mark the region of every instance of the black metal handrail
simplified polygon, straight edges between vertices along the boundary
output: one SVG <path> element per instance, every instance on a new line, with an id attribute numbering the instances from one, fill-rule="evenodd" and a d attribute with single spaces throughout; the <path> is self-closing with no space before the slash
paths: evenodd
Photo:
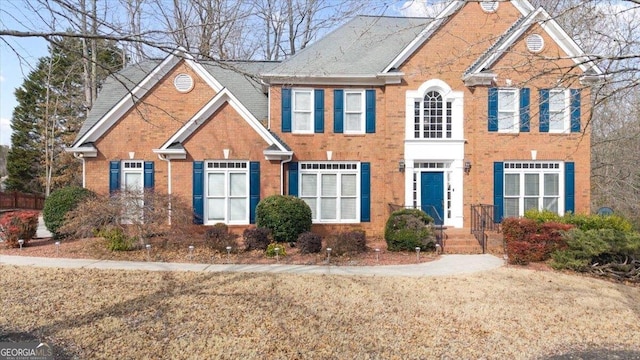
<path id="1" fill-rule="evenodd" d="M 495 215 L 496 209 L 494 205 L 482 204 L 471 205 L 471 232 L 479 243 L 481 246 L 484 254 L 486 251 L 486 242 L 487 236 L 486 231 L 499 231 L 499 222 L 495 221 L 497 220 Z"/>

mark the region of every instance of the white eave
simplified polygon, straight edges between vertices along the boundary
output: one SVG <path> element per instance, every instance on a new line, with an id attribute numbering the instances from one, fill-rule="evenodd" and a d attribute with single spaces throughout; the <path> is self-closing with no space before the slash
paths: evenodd
<path id="1" fill-rule="evenodd" d="M 70 152 L 76 154 L 80 157 L 87 158 L 92 158 L 97 157 L 97 150 L 93 144 L 84 144 L 82 145 L 77 147 L 65 148 L 65 152 Z"/>
<path id="2" fill-rule="evenodd" d="M 284 151 L 278 150 L 271 150 L 265 149 L 263 152 L 264 155 L 266 160 L 285 160 L 291 158 L 293 155 L 293 151 L 287 151 L 289 150 Z"/>
<path id="3" fill-rule="evenodd" d="M 477 73 L 469 74 L 463 77 L 464 84 L 468 87 L 481 86 L 491 86 L 495 83 L 497 75 L 493 72 L 481 72 Z"/>
<path id="4" fill-rule="evenodd" d="M 172 160 L 181 160 L 186 159 L 187 154 L 185 148 L 180 148 L 182 149 L 152 149 L 153 152 L 159 155 L 163 155 L 165 159 Z"/>

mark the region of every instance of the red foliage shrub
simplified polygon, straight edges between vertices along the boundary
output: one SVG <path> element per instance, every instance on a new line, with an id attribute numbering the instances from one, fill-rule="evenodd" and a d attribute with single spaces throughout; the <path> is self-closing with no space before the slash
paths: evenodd
<path id="1" fill-rule="evenodd" d="M 36 234 L 38 223 L 39 212 L 35 211 L 15 211 L 3 214 L 0 218 L 0 237 L 4 240 L 7 247 L 19 247 L 18 239 L 23 239 L 26 245 Z"/>
<path id="2" fill-rule="evenodd" d="M 507 218 L 502 224 L 507 253 L 510 264 L 527 264 L 531 262 L 547 261 L 553 251 L 563 249 L 567 247 L 566 242 L 563 237 L 563 233 L 573 227 L 573 225 L 557 223 L 555 222 L 538 223 L 533 220 L 525 219 Z"/>

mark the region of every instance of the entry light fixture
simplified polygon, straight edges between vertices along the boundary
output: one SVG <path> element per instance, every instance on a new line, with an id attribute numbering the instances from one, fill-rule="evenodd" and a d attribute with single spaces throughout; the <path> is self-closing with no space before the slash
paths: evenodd
<path id="1" fill-rule="evenodd" d="M 404 172 L 405 170 L 405 162 L 404 160 L 400 160 L 398 164 L 399 173 L 400 172 Z"/>
<path id="2" fill-rule="evenodd" d="M 467 160 L 467 161 L 464 162 L 464 172 L 467 174 L 469 174 L 470 170 L 472 166 L 471 162 Z"/>

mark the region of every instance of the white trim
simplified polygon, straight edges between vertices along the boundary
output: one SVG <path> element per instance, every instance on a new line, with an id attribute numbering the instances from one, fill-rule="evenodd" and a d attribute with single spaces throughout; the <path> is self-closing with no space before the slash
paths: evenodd
<path id="1" fill-rule="evenodd" d="M 230 225 L 248 225 L 250 222 L 250 170 L 250 162 L 243 160 L 206 160 L 204 164 L 203 211 L 203 225 L 213 225 L 217 223 L 224 223 Z M 209 174 L 224 174 L 225 179 L 224 190 L 224 197 L 217 196 L 216 199 L 224 199 L 224 220 L 209 220 L 209 210 L 208 201 L 215 197 L 209 196 Z M 245 174 L 245 195 L 239 198 L 245 198 L 245 217 L 241 220 L 236 220 L 232 221 L 230 218 L 231 212 L 230 204 L 231 196 L 231 174 Z M 242 167 L 218 167 L 208 166 L 213 163 L 223 163 L 227 164 L 231 163 L 242 164 L 246 166 Z"/>
<path id="2" fill-rule="evenodd" d="M 291 88 L 291 134 L 313 134 L 315 127 L 315 93 L 314 89 L 310 88 Z M 309 129 L 305 130 L 297 130 L 295 126 L 299 123 L 296 120 L 296 112 L 300 113 L 305 112 L 308 110 L 296 110 L 296 94 L 309 94 L 309 107 L 308 112 L 309 114 Z"/>
<path id="3" fill-rule="evenodd" d="M 366 122 L 366 91 L 363 89 L 344 89 L 343 94 L 343 134 L 365 134 Z M 360 102 L 360 112 L 359 130 L 347 130 L 347 93 L 355 93 L 361 95 Z"/>
<path id="4" fill-rule="evenodd" d="M 571 128 L 571 100 L 570 89 L 564 88 L 553 88 L 549 90 L 549 133 L 569 133 Z M 551 127 L 551 117 L 552 113 L 551 104 L 551 97 L 553 92 L 562 92 L 564 101 L 563 102 L 562 112 L 563 118 L 562 129 L 557 129 L 553 130 Z"/>
<path id="5" fill-rule="evenodd" d="M 499 133 L 520 133 L 520 89 L 516 88 L 508 87 L 497 88 L 498 95 L 497 93 L 497 120 L 496 118 Z M 500 113 L 501 108 L 500 95 L 501 92 L 513 92 L 514 95 L 513 114 L 511 125 L 508 129 L 500 129 L 501 121 Z"/>
<path id="6" fill-rule="evenodd" d="M 520 175 L 519 182 L 518 208 L 519 216 L 524 216 L 524 205 L 525 191 L 525 179 L 524 174 L 535 174 L 539 175 L 550 174 L 558 174 L 558 214 L 562 216 L 565 211 L 565 169 L 564 162 L 554 161 L 535 161 L 505 161 L 503 173 L 503 201 L 509 198 L 513 199 L 517 196 L 510 196 L 506 195 L 506 175 L 512 174 L 516 174 Z M 541 200 L 538 204 L 538 210 L 542 210 L 544 206 L 544 176 L 541 176 L 538 186 L 541 191 L 536 197 Z M 506 165 L 520 164 L 520 168 L 511 168 Z M 531 165 L 540 165 L 539 169 Z M 527 164 L 527 168 L 524 168 L 524 164 Z M 546 164 L 547 168 L 541 168 Z M 554 167 L 549 168 L 549 164 Z"/>

